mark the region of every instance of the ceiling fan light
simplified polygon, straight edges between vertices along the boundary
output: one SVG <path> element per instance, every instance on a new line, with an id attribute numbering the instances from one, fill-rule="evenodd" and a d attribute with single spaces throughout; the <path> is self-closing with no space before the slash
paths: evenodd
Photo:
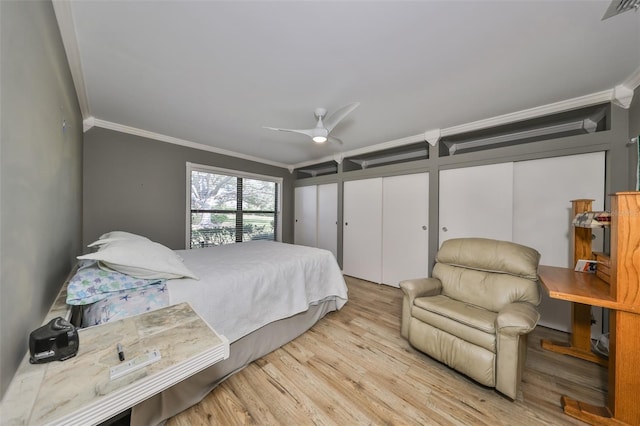
<path id="1" fill-rule="evenodd" d="M 318 135 L 319 136 L 315 136 L 312 138 L 314 142 L 319 143 L 323 143 L 327 141 L 327 137 Z"/>

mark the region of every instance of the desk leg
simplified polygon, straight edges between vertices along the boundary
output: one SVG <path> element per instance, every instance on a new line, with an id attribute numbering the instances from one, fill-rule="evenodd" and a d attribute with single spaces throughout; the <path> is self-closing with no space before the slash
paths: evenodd
<path id="1" fill-rule="evenodd" d="M 542 348 L 554 352 L 572 356 L 599 364 L 605 367 L 608 367 L 608 360 L 595 354 L 591 350 L 591 306 L 579 303 L 572 302 L 572 310 L 571 314 L 572 326 L 571 341 L 569 344 L 560 342 L 555 342 L 543 339 L 541 343 Z"/>
<path id="2" fill-rule="evenodd" d="M 570 398 L 566 396 L 562 396 L 561 399 L 562 406 L 565 414 L 578 419 L 592 425 L 615 425 L 617 426 L 628 425 L 612 417 L 611 413 L 607 407 L 595 406 Z"/>
<path id="3" fill-rule="evenodd" d="M 612 339 L 610 343 L 611 363 L 609 369 L 609 395 L 608 406 L 614 417 L 631 425 L 640 425 L 640 371 L 640 314 L 620 311 L 616 311 L 611 317 L 611 333 Z"/>
<path id="4" fill-rule="evenodd" d="M 611 317 L 611 329 L 610 352 L 611 362 L 609 366 L 609 391 L 607 407 L 598 407 L 563 396 L 561 401 L 565 413 L 571 416 L 593 425 L 640 425 L 640 404 L 638 404 L 638 395 L 640 391 L 640 342 L 640 314 L 620 311 L 613 311 Z"/>

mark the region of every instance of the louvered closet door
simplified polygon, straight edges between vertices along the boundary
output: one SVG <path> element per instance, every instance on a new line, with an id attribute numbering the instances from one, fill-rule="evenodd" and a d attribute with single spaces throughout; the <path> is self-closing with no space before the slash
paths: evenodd
<path id="1" fill-rule="evenodd" d="M 294 225 L 294 244 L 316 247 L 317 241 L 317 190 L 316 186 L 306 186 L 304 187 L 295 187 L 294 194 L 295 198 L 294 205 L 295 220 Z"/>
<path id="2" fill-rule="evenodd" d="M 318 185 L 317 190 L 317 194 L 318 206 L 317 210 L 318 214 L 317 221 L 317 247 L 331 251 L 337 259 L 338 202 L 338 188 L 337 183 L 326 184 Z"/>
<path id="3" fill-rule="evenodd" d="M 393 286 L 398 287 L 400 281 L 415 278 L 426 277 L 428 270 L 428 186 L 429 178 L 427 173 L 422 173 L 402 176 L 387 177 L 383 178 L 383 194 L 382 283 Z"/>
<path id="4" fill-rule="evenodd" d="M 381 281 L 382 231 L 382 178 L 355 180 L 344 182 L 343 223 L 343 272 L 348 275 L 379 283 Z"/>
<path id="5" fill-rule="evenodd" d="M 514 210 L 513 241 L 535 248 L 541 253 L 541 264 L 562 267 L 573 267 L 571 200 L 578 199 L 593 199 L 593 211 L 599 211 L 604 209 L 605 179 L 605 152 L 583 154 L 518 162 L 514 163 Z M 570 332 L 570 303 L 550 298 L 543 291 L 543 300 L 538 309 L 541 314 L 540 324 L 552 328 Z M 593 249 L 600 252 L 603 248 L 603 230 L 594 229 Z M 601 334 L 601 309 L 595 308 L 592 313 L 600 322 L 592 332 L 595 336 Z"/>

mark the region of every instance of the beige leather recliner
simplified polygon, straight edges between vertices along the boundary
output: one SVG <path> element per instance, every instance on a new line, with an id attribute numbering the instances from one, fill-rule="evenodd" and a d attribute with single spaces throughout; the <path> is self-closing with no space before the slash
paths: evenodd
<path id="1" fill-rule="evenodd" d="M 442 362 L 482 384 L 496 389 L 511 399 L 515 399 L 526 357 L 527 344 L 526 337 L 534 328 L 539 318 L 536 308 L 540 301 L 540 295 L 537 273 L 540 254 L 534 249 L 510 242 L 476 238 L 462 238 L 445 240 L 437 254 L 431 278 L 425 278 L 402 281 L 399 285 L 404 292 L 401 333 L 415 348 Z"/>

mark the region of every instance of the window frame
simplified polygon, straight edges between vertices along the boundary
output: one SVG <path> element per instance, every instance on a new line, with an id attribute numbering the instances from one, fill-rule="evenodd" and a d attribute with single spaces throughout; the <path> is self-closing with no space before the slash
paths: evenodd
<path id="1" fill-rule="evenodd" d="M 265 175 L 236 170 L 188 162 L 186 162 L 186 204 L 185 227 L 185 249 L 191 249 L 191 175 L 193 171 L 199 172 L 216 174 L 229 176 L 237 178 L 259 180 L 276 183 L 276 188 L 277 198 L 275 201 L 275 208 L 276 230 L 275 241 L 282 241 L 282 188 L 284 179 L 281 177 Z"/>

